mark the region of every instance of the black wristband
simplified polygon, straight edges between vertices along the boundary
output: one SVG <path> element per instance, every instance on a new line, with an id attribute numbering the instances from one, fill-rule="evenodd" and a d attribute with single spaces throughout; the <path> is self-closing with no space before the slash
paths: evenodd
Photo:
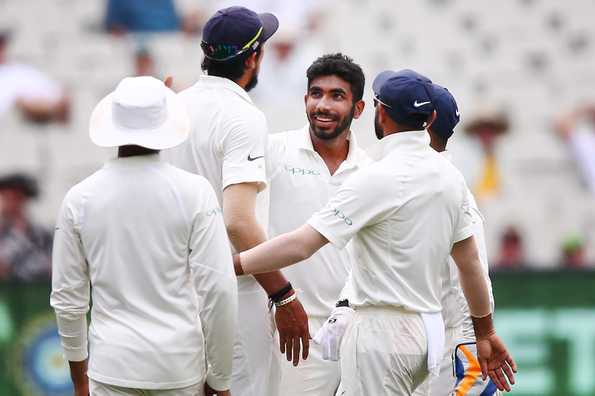
<path id="1" fill-rule="evenodd" d="M 288 282 L 285 286 L 276 292 L 268 296 L 271 301 L 275 303 L 280 302 L 287 293 L 290 292 L 293 288 L 290 282 Z"/>
<path id="2" fill-rule="evenodd" d="M 342 299 L 344 300 L 340 300 L 336 303 L 336 307 L 350 307 L 349 302 L 347 299 Z"/>

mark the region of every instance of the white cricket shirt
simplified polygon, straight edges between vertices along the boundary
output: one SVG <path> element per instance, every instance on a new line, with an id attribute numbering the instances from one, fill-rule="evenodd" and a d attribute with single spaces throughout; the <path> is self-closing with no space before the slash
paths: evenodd
<path id="1" fill-rule="evenodd" d="M 269 173 L 270 202 L 269 207 L 269 236 L 273 237 L 293 230 L 306 222 L 314 213 L 323 208 L 344 181 L 358 170 L 368 160 L 364 151 L 358 147 L 353 133 L 351 134 L 348 155 L 332 176 L 322 157 L 314 150 L 309 131 L 309 124 L 301 129 L 270 135 L 268 145 L 266 166 Z M 307 260 L 282 270 L 294 287 L 300 290 L 299 297 L 309 316 L 327 317 L 332 310 L 346 281 L 353 259 L 350 249 L 340 249 L 332 245 L 326 245 Z"/>
<path id="2" fill-rule="evenodd" d="M 237 293 L 228 241 L 219 206 L 211 187 L 205 179 L 176 168 L 159 159 L 159 154 L 115 159 L 70 190 L 64 199 L 57 223 L 54 242 L 51 305 L 55 309 L 66 358 L 72 361 L 84 360 L 87 356 L 87 333 L 85 316 L 89 308 L 90 286 L 92 299 L 91 320 L 88 337 L 89 355 L 88 376 L 96 381 L 119 386 L 144 389 L 169 389 L 189 386 L 207 379 L 210 385 L 219 389 L 229 388 L 231 378 L 233 338 L 237 318 Z M 209 365 L 207 374 L 206 357 Z"/>
<path id="3" fill-rule="evenodd" d="M 350 290 L 349 301 L 353 306 L 398 306 L 416 312 L 441 312 L 441 274 L 454 243 L 472 236 L 469 205 L 466 199 L 466 187 L 462 176 L 455 167 L 429 146 L 429 136 L 426 131 L 412 131 L 392 134 L 379 141 L 383 158 L 358 172 L 347 180 L 325 207 L 309 220 L 309 224 L 335 245 L 342 247 L 353 237 L 356 258 L 348 286 Z"/>
<path id="4" fill-rule="evenodd" d="M 448 257 L 448 265 L 445 269 L 442 284 L 442 296 L 443 316 L 446 327 L 456 327 L 463 324 L 463 336 L 466 338 L 474 339 L 474 332 L 469 309 L 468 304 L 464 296 L 459 280 L 458 269 L 452 257 Z M 467 198 L 469 203 L 473 234 L 478 251 L 479 258 L 482 266 L 482 272 L 488 287 L 492 312 L 494 308 L 494 301 L 491 281 L 489 275 L 489 270 L 484 230 L 484 219 L 471 192 L 468 187 L 466 190 Z M 452 162 L 451 155 L 447 150 L 440 154 L 449 161 Z"/>
<path id="5" fill-rule="evenodd" d="M 265 154 L 267 138 L 267 126 L 265 116 L 253 103 L 247 92 L 234 82 L 228 79 L 215 76 L 201 75 L 197 83 L 178 94 L 186 105 L 191 122 L 191 131 L 190 138 L 182 144 L 165 152 L 167 160 L 179 168 L 204 176 L 214 188 L 218 202 L 222 206 L 223 190 L 230 185 L 248 182 L 255 182 L 260 184 L 263 189 L 266 185 Z M 256 290 L 260 288 L 252 276 L 238 277 L 238 285 L 241 291 Z"/>

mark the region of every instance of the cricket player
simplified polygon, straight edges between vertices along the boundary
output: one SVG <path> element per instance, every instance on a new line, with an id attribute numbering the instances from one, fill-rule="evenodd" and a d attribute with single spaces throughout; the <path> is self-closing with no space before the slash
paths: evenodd
<path id="1" fill-rule="evenodd" d="M 191 136 L 187 142 L 168 152 L 168 159 L 175 165 L 185 170 L 204 176 L 214 187 L 218 201 L 223 209 L 223 216 L 231 244 L 235 251 L 243 251 L 266 240 L 266 235 L 255 214 L 257 196 L 266 186 L 265 166 L 267 127 L 264 115 L 253 103 L 248 93 L 256 84 L 260 65 L 264 52 L 263 45 L 278 28 L 277 18 L 271 14 L 258 14 L 244 7 L 230 7 L 216 12 L 204 26 L 201 47 L 204 54 L 202 69 L 208 73 L 200 77 L 196 84 L 180 93 L 179 97 L 186 104 L 191 120 Z M 276 308 L 274 321 L 268 307 L 268 299 L 277 303 L 295 293 L 291 285 L 278 270 L 270 273 L 238 279 L 239 304 L 238 314 L 241 327 L 237 328 L 231 392 L 235 396 L 277 396 L 280 376 L 280 367 L 275 345 L 275 322 L 279 332 L 280 348 L 294 364 L 298 364 L 301 349 L 303 358 L 307 357 L 309 338 L 307 316 L 298 299 Z"/>
<path id="2" fill-rule="evenodd" d="M 445 353 L 441 365 L 439 378 L 431 378 L 431 395 L 439 396 L 449 389 L 449 394 L 460 396 L 492 396 L 500 393 L 492 380 L 482 380 L 477 358 L 476 341 L 469 307 L 464 297 L 458 277 L 458 271 L 453 260 L 449 257 L 442 286 L 443 290 L 442 300 L 443 312 L 446 329 L 446 344 Z M 458 107 L 453 95 L 445 88 L 433 83 L 432 90 L 432 97 L 437 113 L 437 118 L 428 129 L 430 137 L 430 146 L 451 162 L 450 154 L 446 149 L 447 144 L 460 118 Z M 471 191 L 467 188 L 466 193 L 470 208 L 473 234 L 478 250 L 482 273 L 488 288 L 492 310 L 494 306 L 494 302 L 488 265 L 484 234 L 483 219 Z"/>
<path id="3" fill-rule="evenodd" d="M 304 97 L 308 124 L 301 129 L 270 135 L 266 164 L 270 177 L 269 183 L 270 191 L 269 236 L 274 236 L 289 232 L 308 220 L 312 214 L 323 208 L 344 181 L 358 170 L 367 159 L 365 152 L 358 146 L 354 135 L 350 129 L 352 121 L 359 118 L 364 108 L 363 95 L 365 79 L 362 69 L 345 55 L 337 53 L 322 56 L 314 61 L 307 71 L 307 91 Z M 349 250 L 326 246 L 299 265 L 283 271 L 297 290 L 308 315 L 310 332 L 314 333 L 319 329 L 331 312 L 347 278 L 353 259 Z M 337 361 L 323 360 L 322 346 L 314 344 L 310 348 L 309 357 L 297 367 L 283 361 L 281 387 L 283 396 L 331 396 L 335 394 L 340 380 L 340 369 Z"/>
<path id="4" fill-rule="evenodd" d="M 160 159 L 159 150 L 176 146 L 188 138 L 190 127 L 184 104 L 160 81 L 150 76 L 123 79 L 114 91 L 99 102 L 92 114 L 90 125 L 90 140 L 102 147 L 118 147 L 118 157 L 71 189 L 64 199 L 57 222 L 54 241 L 51 304 L 56 313 L 58 328 L 65 355 L 69 363 L 76 396 L 149 395 L 162 396 L 229 395 L 231 381 L 234 329 L 237 325 L 237 290 L 228 243 L 220 208 L 213 190 L 207 180 L 169 165 Z M 86 320 L 90 299 L 93 300 L 89 333 Z"/>
<path id="5" fill-rule="evenodd" d="M 397 395 L 410 395 L 437 366 L 442 357 L 444 342 L 444 323 L 441 316 L 441 274 L 449 255 L 453 257 L 460 272 L 460 279 L 471 313 L 482 375 L 491 377 L 498 388 L 509 390 L 514 381 L 516 365 L 496 333 L 492 321 L 488 287 L 483 276 L 473 236 L 470 209 L 462 176 L 446 159 L 429 146 L 430 140 L 425 128 L 430 127 L 436 116 L 431 96 L 432 85 L 420 79 L 387 71 L 376 77 L 373 85 L 376 106 L 375 129 L 380 142 L 380 159 L 349 178 L 324 208 L 312 216 L 308 222 L 294 231 L 280 235 L 259 246 L 233 256 L 236 274 L 255 273 L 284 267 L 306 259 L 328 243 L 343 247 L 353 238 L 356 258 L 350 279 L 349 302 L 356 312 L 341 346 L 341 390 L 345 396 L 390 394 Z"/>

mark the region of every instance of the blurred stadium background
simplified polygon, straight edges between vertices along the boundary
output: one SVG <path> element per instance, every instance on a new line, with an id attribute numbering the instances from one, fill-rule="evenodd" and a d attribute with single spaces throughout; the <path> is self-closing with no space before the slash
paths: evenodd
<path id="1" fill-rule="evenodd" d="M 215 9 L 235 4 L 276 13 L 282 23 L 278 34 L 267 45 L 258 85 L 251 94 L 267 116 L 271 133 L 304 125 L 305 69 L 318 55 L 341 50 L 363 66 L 368 82 L 383 69 L 413 68 L 452 90 L 458 101 L 462 119 L 450 148 L 469 185 L 474 189 L 486 220 L 488 246 L 497 307 L 496 315 L 498 330 L 508 343 L 521 369 L 513 395 L 570 396 L 595 395 L 595 122 L 595 0 L 516 0 L 490 1 L 436 0 L 334 0 L 330 1 L 290 0 L 217 1 L 195 0 L 0 0 L 0 395 L 70 395 L 68 367 L 63 360 L 48 299 L 52 224 L 63 196 L 70 187 L 102 165 L 115 152 L 96 148 L 88 139 L 87 124 L 93 106 L 124 76 L 135 74 L 174 75 L 176 90 L 190 86 L 200 73 L 200 27 Z M 351 127 L 364 147 L 373 143 L 373 113 L 368 83 L 364 116 Z"/>

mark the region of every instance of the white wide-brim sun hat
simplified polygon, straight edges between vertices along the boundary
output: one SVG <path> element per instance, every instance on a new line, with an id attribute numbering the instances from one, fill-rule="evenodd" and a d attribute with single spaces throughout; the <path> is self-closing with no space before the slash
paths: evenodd
<path id="1" fill-rule="evenodd" d="M 190 130 L 190 122 L 185 105 L 172 90 L 166 87 L 162 81 L 152 77 L 125 77 L 118 85 L 115 90 L 100 101 L 92 112 L 90 121 L 89 134 L 92 142 L 101 147 L 112 147 L 128 145 L 136 145 L 151 149 L 160 150 L 177 146 L 188 138 Z"/>

